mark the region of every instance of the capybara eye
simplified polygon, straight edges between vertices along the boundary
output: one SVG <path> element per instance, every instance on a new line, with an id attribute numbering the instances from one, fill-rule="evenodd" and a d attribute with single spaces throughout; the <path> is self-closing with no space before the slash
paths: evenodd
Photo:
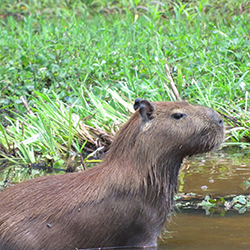
<path id="1" fill-rule="evenodd" d="M 186 116 L 186 114 L 180 113 L 174 113 L 174 115 L 173 113 L 171 117 L 178 120 Z"/>

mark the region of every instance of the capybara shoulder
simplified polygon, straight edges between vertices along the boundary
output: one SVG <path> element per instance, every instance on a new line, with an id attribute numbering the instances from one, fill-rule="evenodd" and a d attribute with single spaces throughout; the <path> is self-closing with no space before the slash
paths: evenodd
<path id="1" fill-rule="evenodd" d="M 61 175 L 43 177 L 23 182 L 7 189 L 0 194 L 0 249 L 8 250 L 21 249 L 27 250 L 36 249 L 75 249 L 113 247 L 148 247 L 157 245 L 157 238 L 170 210 L 176 188 L 179 169 L 184 157 L 195 154 L 207 152 L 217 147 L 222 143 L 224 135 L 224 128 L 221 116 L 212 109 L 183 102 L 151 102 L 137 98 L 134 104 L 135 112 L 127 122 L 123 125 L 118 133 L 102 163 L 83 172 Z"/>

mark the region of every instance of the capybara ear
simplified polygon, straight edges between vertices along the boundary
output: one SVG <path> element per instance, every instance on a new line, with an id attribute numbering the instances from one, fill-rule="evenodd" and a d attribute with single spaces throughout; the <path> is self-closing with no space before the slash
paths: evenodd
<path id="1" fill-rule="evenodd" d="M 140 102 L 143 100 L 139 98 L 137 98 L 136 100 L 135 98 L 134 107 L 135 111 L 136 110 L 140 107 Z"/>
<path id="2" fill-rule="evenodd" d="M 140 99 L 141 98 L 137 98 L 135 101 L 134 105 L 134 109 L 137 110 L 139 108 L 140 108 L 139 111 L 140 114 L 144 120 L 148 120 L 152 119 L 152 115 L 154 110 L 154 107 L 149 101 Z"/>

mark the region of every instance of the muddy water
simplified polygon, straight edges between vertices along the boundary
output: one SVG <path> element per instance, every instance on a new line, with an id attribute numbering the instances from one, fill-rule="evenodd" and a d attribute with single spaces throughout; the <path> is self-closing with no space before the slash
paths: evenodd
<path id="1" fill-rule="evenodd" d="M 168 228 L 170 239 L 167 239 L 164 244 L 159 246 L 158 249 L 163 250 L 182 249 L 189 250 L 194 249 L 207 250 L 214 249 L 218 250 L 245 249 L 250 249 L 250 213 L 248 213 L 241 215 L 234 213 L 228 213 L 223 217 L 217 214 L 213 214 L 213 216 L 206 216 L 204 212 L 200 213 L 197 211 L 185 211 L 177 214 Z"/>
<path id="2" fill-rule="evenodd" d="M 166 225 L 167 232 L 162 236 L 164 240 L 159 240 L 159 244 L 158 248 L 149 248 L 149 250 L 176 250 L 180 249 L 191 250 L 211 250 L 209 249 L 219 250 L 250 249 L 250 211 L 245 211 L 242 215 L 235 209 L 222 212 L 219 209 L 212 212 L 207 211 L 201 207 L 197 208 L 194 207 L 182 209 L 183 208 L 176 209 L 175 213 L 172 217 L 172 221 Z M 180 173 L 178 193 L 193 193 L 202 200 L 206 194 L 212 197 L 222 197 L 242 194 L 246 195 L 250 194 L 250 187 L 244 184 L 250 177 L 250 152 L 239 148 L 237 149 L 224 149 L 222 151 L 188 159 L 183 166 Z"/>
<path id="3" fill-rule="evenodd" d="M 221 250 L 228 249 L 250 249 L 250 211 L 240 214 L 236 209 L 231 209 L 223 213 L 220 211 L 215 211 L 212 213 L 206 212 L 202 207 L 196 208 L 193 207 L 189 209 L 183 209 L 177 210 L 175 216 L 172 217 L 172 222 L 166 226 L 167 232 L 163 237 L 164 240 L 160 242 L 159 250 L 186 249 L 184 250 L 199 249 L 203 250 L 212 249 Z M 180 174 L 179 187 L 179 192 L 189 193 L 192 192 L 203 197 L 206 195 L 214 196 L 214 197 L 231 195 L 250 194 L 250 188 L 243 183 L 250 178 L 250 153 L 240 149 L 235 150 L 226 150 L 216 153 L 210 154 L 204 157 L 192 158 L 185 163 Z"/>
<path id="4" fill-rule="evenodd" d="M 250 187 L 248 191 L 246 186 L 242 185 L 242 183 L 250 178 L 250 152 L 242 150 L 232 151 L 228 150 L 230 149 L 215 153 L 211 153 L 204 156 L 188 159 L 185 163 L 181 170 L 179 182 L 179 188 L 178 192 L 193 192 L 199 194 L 209 194 L 213 193 L 217 195 L 240 194 L 250 193 Z"/>

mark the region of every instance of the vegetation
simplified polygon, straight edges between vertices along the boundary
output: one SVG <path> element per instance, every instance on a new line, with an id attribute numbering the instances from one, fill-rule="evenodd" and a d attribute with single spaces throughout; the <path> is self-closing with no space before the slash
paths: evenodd
<path id="1" fill-rule="evenodd" d="M 218 197 L 214 198 L 207 195 L 201 198 L 201 197 L 197 198 L 197 195 L 193 193 L 189 193 L 191 194 L 179 194 L 179 195 L 175 197 L 176 201 L 175 206 L 179 209 L 201 209 L 205 210 L 206 215 L 209 215 L 214 213 L 218 213 L 221 215 L 219 216 L 224 216 L 227 211 L 235 210 L 239 212 L 238 213 L 242 214 L 250 211 L 250 199 L 248 195 L 229 195 L 225 197 Z M 187 198 L 181 198 L 182 195 L 186 197 Z"/>
<path id="2" fill-rule="evenodd" d="M 249 58 L 250 54 L 250 6 L 248 1 L 224 0 L 214 1 L 149 1 L 131 0 L 109 1 L 105 0 L 87 1 L 32 0 L 18 1 L 0 0 L 0 89 L 1 93 L 0 104 L 0 170 L 3 170 L 4 179 L 10 176 L 14 180 L 18 180 L 44 174 L 52 169 L 71 170 L 97 160 L 106 152 L 119 125 L 124 122 L 132 111 L 132 101 L 138 97 L 147 98 L 152 101 L 175 100 L 176 96 L 168 83 L 173 80 L 182 99 L 187 101 L 212 107 L 224 115 L 226 122 L 229 126 L 226 143 L 236 143 L 249 146 L 250 139 L 249 124 L 250 116 L 249 112 L 250 68 Z"/>

